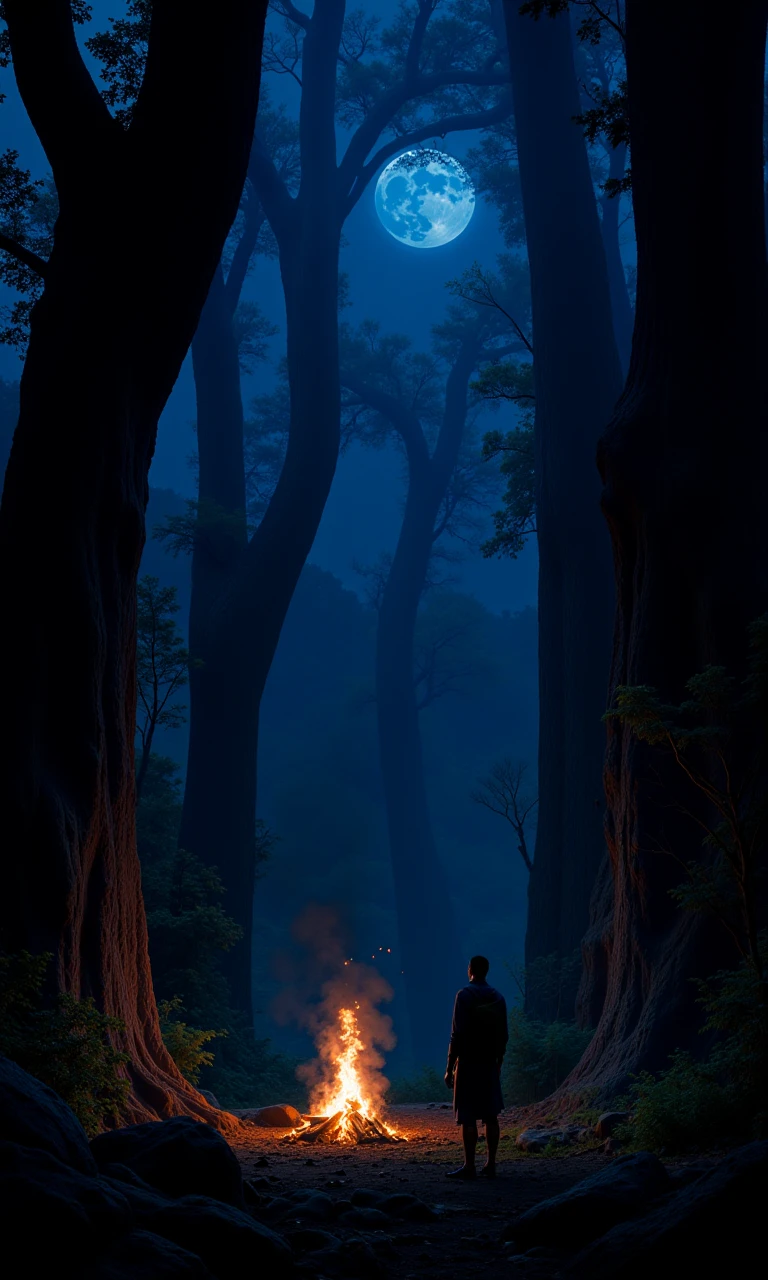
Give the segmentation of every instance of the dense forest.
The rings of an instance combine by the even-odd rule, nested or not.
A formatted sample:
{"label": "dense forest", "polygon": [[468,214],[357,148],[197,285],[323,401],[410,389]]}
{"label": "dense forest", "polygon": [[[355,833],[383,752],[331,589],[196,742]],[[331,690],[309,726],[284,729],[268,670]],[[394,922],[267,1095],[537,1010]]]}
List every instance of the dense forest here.
{"label": "dense forest", "polygon": [[[0,967],[0,1175],[33,1235],[38,1203],[67,1203],[61,1230],[83,1277],[229,1275],[239,1244],[275,1274],[405,1276],[390,1223],[442,1221],[445,1205],[369,1191],[334,1205],[324,1186],[295,1187],[303,1145],[369,1154],[407,1182],[400,1141],[432,1143],[423,1178],[441,1177],[439,1144],[462,1140],[456,1186],[473,1181],[480,1120],[487,1180],[516,1160],[548,1156],[541,1206],[509,1174],[506,1234],[472,1236],[490,1275],[533,1253],[541,1275],[642,1277],[682,1241],[692,1266],[726,1258],[726,1217],[755,1233],[750,1206],[768,1178],[768,747],[767,0],[708,16],[689,0],[242,0],[2,0],[0,21],[0,573],[5,725],[0,804],[4,819]],[[447,1274],[457,1244],[446,1225],[438,1259],[422,1254],[423,1274]],[[455,1138],[434,1117],[453,1088]],[[54,1234],[39,1246],[39,1274],[54,1264]],[[563,1145],[574,1158],[570,1181],[553,1171]]]}

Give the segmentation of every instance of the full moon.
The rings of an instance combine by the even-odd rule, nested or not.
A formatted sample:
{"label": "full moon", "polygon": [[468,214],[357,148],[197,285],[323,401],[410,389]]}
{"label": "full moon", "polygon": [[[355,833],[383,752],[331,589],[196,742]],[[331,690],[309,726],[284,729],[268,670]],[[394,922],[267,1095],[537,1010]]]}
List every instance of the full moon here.
{"label": "full moon", "polygon": [[396,240],[415,248],[426,249],[441,246],[455,239],[465,230],[474,212],[475,196],[473,184],[465,169],[451,156],[436,150],[422,149],[404,152],[389,163],[379,177],[375,191],[375,206],[382,225]]}

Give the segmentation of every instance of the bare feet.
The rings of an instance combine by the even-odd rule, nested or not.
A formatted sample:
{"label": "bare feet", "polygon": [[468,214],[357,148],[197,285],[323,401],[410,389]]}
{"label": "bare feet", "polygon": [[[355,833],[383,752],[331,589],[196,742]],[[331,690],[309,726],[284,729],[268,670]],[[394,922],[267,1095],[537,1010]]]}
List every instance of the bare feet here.
{"label": "bare feet", "polygon": [[448,1173],[445,1177],[458,1180],[471,1180],[476,1178],[476,1172],[473,1166],[462,1165],[464,1166]]}

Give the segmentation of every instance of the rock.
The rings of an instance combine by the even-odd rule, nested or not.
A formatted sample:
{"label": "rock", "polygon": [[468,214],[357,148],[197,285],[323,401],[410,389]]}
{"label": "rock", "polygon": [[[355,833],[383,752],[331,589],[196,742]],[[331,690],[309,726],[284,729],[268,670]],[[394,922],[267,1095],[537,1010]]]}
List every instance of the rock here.
{"label": "rock", "polygon": [[91,1266],[76,1272],[78,1280],[157,1280],[214,1280],[213,1274],[201,1259],[160,1236],[140,1230],[135,1230],[120,1239]]}
{"label": "rock", "polygon": [[339,1242],[337,1237],[330,1233],[319,1228],[304,1227],[290,1232],[286,1237],[291,1246],[296,1252],[301,1253],[335,1247]]}
{"label": "rock", "polygon": [[263,1155],[254,1161],[253,1166],[255,1168],[260,1168],[269,1166],[270,1162],[266,1156]]}
{"label": "rock", "polygon": [[53,1265],[63,1268],[96,1252],[114,1237],[128,1231],[132,1225],[132,1213],[127,1199],[109,1183],[97,1177],[90,1177],[64,1164],[46,1151],[29,1148],[8,1142],[0,1142],[0,1202],[7,1234],[11,1226],[15,1238],[24,1242],[25,1275],[41,1274]]}
{"label": "rock", "polygon": [[714,1162],[710,1161],[700,1161],[675,1169],[668,1169],[669,1176],[674,1190],[679,1190],[698,1180],[703,1175],[710,1172],[715,1167]]}
{"label": "rock", "polygon": [[540,1203],[521,1215],[513,1225],[512,1230],[514,1241],[523,1248],[538,1245],[560,1248],[575,1248],[607,1232],[618,1223],[636,1215],[670,1188],[669,1178],[664,1167],[654,1154],[643,1152],[618,1158],[606,1168],[559,1195]]}
{"label": "rock", "polygon": [[97,1168],[90,1150],[87,1137],[78,1119],[60,1096],[5,1057],[0,1056],[0,1139],[29,1148],[45,1151],[73,1169],[90,1176],[96,1176]]}
{"label": "rock", "polygon": [[339,1242],[333,1247],[307,1253],[301,1265],[305,1268],[313,1268],[314,1272],[326,1277],[347,1277],[351,1280],[381,1280],[386,1274],[369,1243],[357,1238],[351,1240]]}
{"label": "rock", "polygon": [[297,1109],[288,1104],[279,1104],[256,1109],[239,1110],[232,1113],[245,1122],[261,1127],[274,1128],[292,1128],[302,1124],[302,1115]]}
{"label": "rock", "polygon": [[558,1140],[560,1130],[541,1130],[531,1129],[522,1131],[515,1140],[515,1144],[519,1149],[531,1153],[538,1153],[544,1150],[550,1142]]}
{"label": "rock", "polygon": [[303,1218],[311,1218],[318,1221],[323,1221],[333,1217],[334,1203],[330,1196],[322,1192],[315,1191],[310,1193],[298,1206],[298,1213]]}
{"label": "rock", "polygon": [[[671,1261],[683,1259],[685,1275],[711,1276],[749,1273],[747,1259],[763,1257],[765,1232],[763,1213],[768,1191],[768,1141],[751,1143],[732,1152],[685,1188],[675,1192],[644,1216],[616,1227],[577,1256],[563,1274],[571,1280],[647,1280],[648,1275],[669,1275],[674,1268]],[[744,1261],[733,1269],[739,1256]]]}
{"label": "rock", "polygon": [[338,1220],[342,1226],[353,1228],[373,1230],[378,1228],[383,1229],[390,1225],[387,1215],[377,1208],[371,1207],[354,1207],[341,1215]]}
{"label": "rock", "polygon": [[630,1118],[630,1113],[626,1111],[609,1111],[602,1114],[598,1119],[594,1127],[594,1133],[597,1138],[604,1140],[611,1137],[615,1129],[619,1126],[628,1122]]}
{"label": "rock", "polygon": [[177,1117],[169,1120],[127,1127],[98,1135],[89,1145],[98,1167],[119,1163],[126,1166],[152,1187],[170,1196],[200,1194],[239,1207],[243,1205],[242,1177],[237,1159],[223,1137],[213,1128],[185,1117]]}
{"label": "rock", "polygon": [[167,1239],[201,1258],[217,1280],[239,1280],[243,1274],[253,1274],[258,1271],[276,1277],[288,1274],[292,1268],[291,1251],[285,1241],[263,1224],[255,1221],[244,1212],[222,1202],[199,1196],[187,1196],[159,1208],[141,1223],[142,1227]]}
{"label": "rock", "polygon": [[428,1205],[410,1193],[395,1193],[383,1198],[377,1206],[383,1213],[409,1221],[428,1221],[436,1219],[439,1215]]}
{"label": "rock", "polygon": [[622,1145],[616,1138],[607,1138],[603,1145],[603,1150],[605,1154],[614,1155],[621,1150]]}
{"label": "rock", "polygon": [[197,1088],[197,1092],[209,1103],[209,1105],[217,1109],[221,1109],[220,1103],[214,1094],[210,1090],[199,1088]]}
{"label": "rock", "polygon": [[259,1209],[260,1216],[265,1218],[269,1221],[276,1221],[283,1217],[290,1211],[296,1212],[296,1207],[288,1198],[281,1196],[275,1196]]}
{"label": "rock", "polygon": [[354,1206],[361,1207],[377,1207],[386,1198],[383,1192],[375,1190],[363,1188],[359,1188],[352,1192],[351,1201]]}

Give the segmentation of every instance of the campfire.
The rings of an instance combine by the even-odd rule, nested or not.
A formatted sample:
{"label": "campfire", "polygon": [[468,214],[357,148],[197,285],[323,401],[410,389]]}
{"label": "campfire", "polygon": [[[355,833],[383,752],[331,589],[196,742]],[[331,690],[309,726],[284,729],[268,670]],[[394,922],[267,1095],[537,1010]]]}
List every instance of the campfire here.
{"label": "campfire", "polygon": [[288,1141],[353,1144],[386,1143],[405,1141],[376,1114],[374,1097],[386,1083],[379,1077],[366,1089],[365,1081],[375,1077],[376,1065],[366,1064],[367,1045],[362,1040],[358,1020],[359,1002],[354,1007],[339,1009],[337,1026],[328,1032],[321,1047],[321,1056],[331,1070],[327,1081],[320,1084],[313,1092],[311,1101],[313,1114],[305,1118],[304,1126],[293,1130],[287,1137]]}

